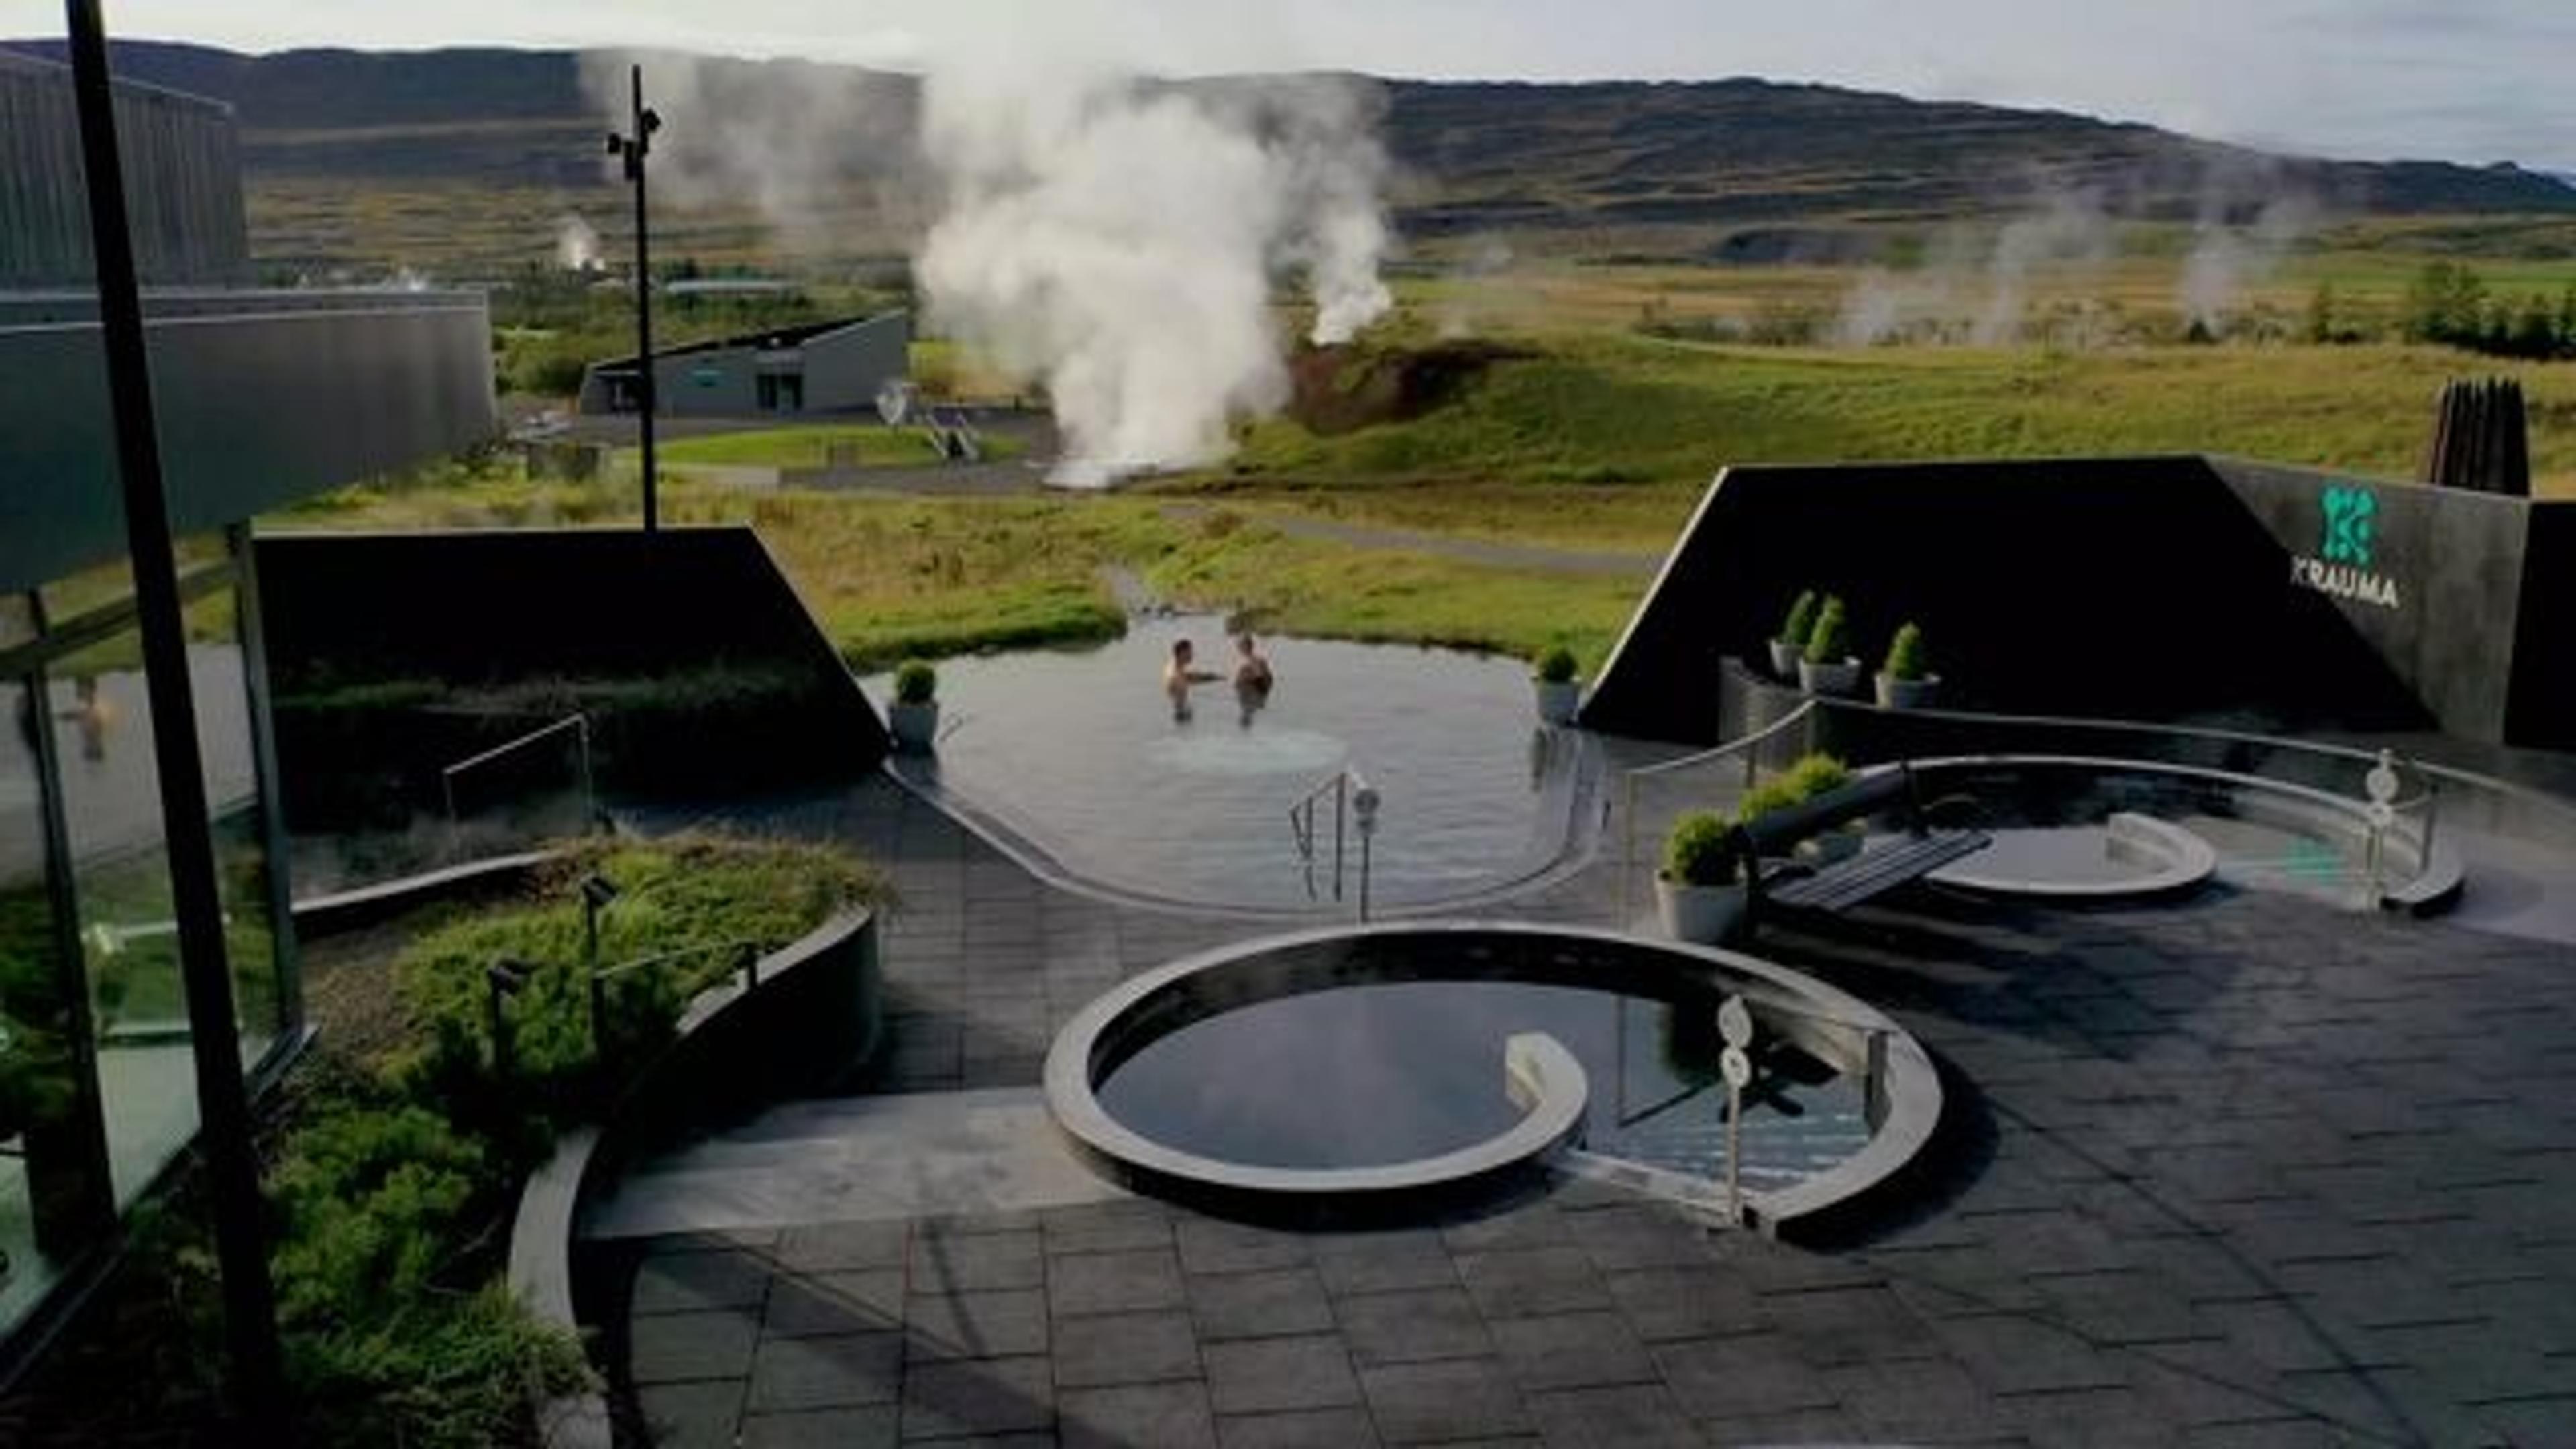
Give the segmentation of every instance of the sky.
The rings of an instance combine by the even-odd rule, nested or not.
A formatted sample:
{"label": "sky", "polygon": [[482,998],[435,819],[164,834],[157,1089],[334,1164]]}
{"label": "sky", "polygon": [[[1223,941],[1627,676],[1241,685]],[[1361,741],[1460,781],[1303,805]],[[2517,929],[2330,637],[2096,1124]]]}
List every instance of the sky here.
{"label": "sky", "polygon": [[[2576,0],[1582,0],[916,0],[632,0],[595,4],[452,0],[422,6],[370,0],[103,0],[111,33],[267,50],[326,44],[385,49],[465,44],[654,46],[758,57],[783,55],[923,69],[957,53],[1073,56],[1155,74],[1331,68],[1412,77],[1701,79],[1741,75],[1830,82],[1928,97],[2056,107],[2294,152],[2369,159],[2507,160],[2576,173],[2576,90],[2565,69],[2576,53]],[[64,10],[50,0],[0,0],[0,35],[61,34]]]}

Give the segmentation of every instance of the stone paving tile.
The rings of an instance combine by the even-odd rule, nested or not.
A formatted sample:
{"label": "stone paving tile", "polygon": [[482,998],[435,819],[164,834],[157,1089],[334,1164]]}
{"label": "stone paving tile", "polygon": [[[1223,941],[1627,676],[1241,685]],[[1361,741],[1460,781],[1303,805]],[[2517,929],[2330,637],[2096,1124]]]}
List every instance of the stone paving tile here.
{"label": "stone paving tile", "polygon": [[781,1233],[774,1253],[778,1267],[795,1272],[826,1272],[868,1268],[903,1268],[910,1236],[910,1225],[900,1221],[874,1221],[828,1224],[791,1228]]}
{"label": "stone paving tile", "polygon": [[637,1392],[637,1411],[656,1449],[732,1449],[742,1411],[743,1387],[739,1380],[644,1385]]}
{"label": "stone paving tile", "polygon": [[742,1377],[749,1372],[757,1334],[757,1317],[738,1310],[637,1316],[629,1323],[627,1373],[638,1384]]}
{"label": "stone paving tile", "polygon": [[1217,1421],[1220,1449],[1372,1449],[1381,1442],[1366,1412],[1355,1407],[1319,1410],[1220,1416]]}
{"label": "stone paving tile", "polygon": [[1458,1285],[1456,1266],[1435,1232],[1416,1230],[1319,1239],[1312,1248],[1319,1277],[1332,1297]]}
{"label": "stone paving tile", "polygon": [[1173,1245],[1172,1210],[1149,1199],[1133,1199],[1050,1209],[1041,1214],[1045,1251],[1057,1254],[1140,1250],[1167,1247]]}
{"label": "stone paving tile", "polygon": [[916,1233],[908,1257],[909,1284],[914,1292],[953,1292],[1040,1288],[1046,1285],[1047,1274],[1040,1233],[1031,1228],[988,1232]]}
{"label": "stone paving tile", "polygon": [[1048,1259],[1048,1287],[1051,1310],[1060,1316],[1141,1310],[1181,1308],[1185,1301],[1178,1259],[1171,1249],[1152,1249],[1124,1252],[1067,1254]]}
{"label": "stone paving tile", "polygon": [[1050,1346],[1046,1294],[1034,1289],[999,1290],[911,1296],[904,1301],[906,1360],[913,1363],[952,1359],[982,1359],[1044,1354]]}
{"label": "stone paving tile", "polygon": [[1181,1265],[1190,1273],[1229,1273],[1300,1266],[1310,1262],[1310,1250],[1305,1238],[1295,1233],[1246,1226],[1192,1215],[1179,1221],[1176,1228]]}
{"label": "stone paving tile", "polygon": [[1203,1345],[1202,1353],[1212,1404],[1220,1415],[1249,1414],[1355,1405],[1360,1402],[1360,1390],[1341,1340],[1328,1334],[1304,1337],[1250,1340]]}
{"label": "stone paving tile", "polygon": [[1893,1362],[1943,1355],[1943,1344],[1891,1288],[1874,1286],[1775,1294],[1761,1299],[1761,1313],[1769,1328],[1801,1361],[1818,1366]]}
{"label": "stone paving tile", "polygon": [[1103,1315],[1057,1320],[1054,1342],[1054,1380],[1061,1387],[1096,1387],[1196,1378],[1201,1374],[1199,1343],[1188,1316],[1173,1310]]}
{"label": "stone paving tile", "polygon": [[1354,1363],[1366,1366],[1444,1358],[1479,1357],[1495,1352],[1492,1338],[1473,1301],[1459,1287],[1447,1286],[1358,1296],[1337,1302],[1333,1309]]}
{"label": "stone paving tile", "polygon": [[1837,1407],[1838,1398],[1822,1371],[1808,1367],[1785,1346],[1761,1333],[1660,1345],[1650,1351],[1659,1370],[1684,1411],[1704,1420],[1729,1420],[1741,1417]]}
{"label": "stone paving tile", "polygon": [[773,1340],[763,1343],[751,1367],[747,1406],[754,1413],[871,1405],[893,1402],[904,1379],[904,1335],[892,1331],[824,1337]]}
{"label": "stone paving tile", "polygon": [[1299,1266],[1265,1271],[1189,1276],[1185,1289],[1199,1337],[1210,1340],[1290,1335],[1331,1331],[1336,1321],[1321,1279],[1312,1267]]}
{"label": "stone paving tile", "polygon": [[1739,1277],[1714,1267],[1639,1270],[1604,1274],[1603,1281],[1622,1315],[1641,1340],[1653,1342],[1738,1333],[1754,1328],[1760,1321],[1754,1295]]}
{"label": "stone paving tile", "polygon": [[1611,1308],[1613,1303],[1598,1271],[1579,1248],[1569,1246],[1461,1254],[1455,1259],[1461,1280],[1480,1311],[1490,1318],[1534,1315]]}
{"label": "stone paving tile", "polygon": [[901,1327],[904,1315],[905,1279],[900,1267],[778,1277],[769,1288],[761,1330],[766,1337],[789,1337],[860,1332]]}
{"label": "stone paving tile", "polygon": [[890,1449],[900,1442],[899,1411],[890,1405],[777,1414],[754,1414],[742,1420],[740,1449]]}
{"label": "stone paving tile", "polygon": [[770,1267],[763,1254],[726,1247],[707,1251],[650,1254],[637,1264],[629,1310],[636,1315],[760,1307],[767,1289]]}
{"label": "stone paving tile", "polygon": [[1514,1383],[1528,1391],[1632,1384],[1656,1381],[1656,1371],[1644,1348],[1620,1316],[1610,1311],[1492,1320],[1486,1326]]}
{"label": "stone paving tile", "polygon": [[1361,1369],[1359,1378],[1381,1440],[1389,1444],[1485,1439],[1522,1433],[1531,1427],[1509,1371],[1496,1359],[1462,1359],[1431,1362],[1394,1364]]}
{"label": "stone paving tile", "polygon": [[1217,1436],[1205,1386],[1189,1381],[1061,1391],[1059,1395],[1060,1437],[1065,1449],[1212,1449]]}
{"label": "stone paving tile", "polygon": [[922,1364],[905,1373],[902,1386],[901,1434],[906,1441],[1053,1430],[1055,1410],[1047,1360],[1034,1357]]}
{"label": "stone paving tile", "polygon": [[1660,1382],[1542,1392],[1523,1384],[1526,1411],[1548,1449],[1700,1449],[1706,1441]]}

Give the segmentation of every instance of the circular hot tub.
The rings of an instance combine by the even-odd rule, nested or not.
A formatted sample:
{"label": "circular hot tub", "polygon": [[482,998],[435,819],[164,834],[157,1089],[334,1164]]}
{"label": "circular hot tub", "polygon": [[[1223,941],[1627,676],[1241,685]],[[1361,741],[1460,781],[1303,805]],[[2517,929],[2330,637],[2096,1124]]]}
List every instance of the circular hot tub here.
{"label": "circular hot tub", "polygon": [[[1409,1216],[1494,1195],[1553,1166],[1708,1207],[1732,1168],[1749,1218],[1770,1227],[1842,1202],[1881,1183],[1928,1141],[1941,1104],[1937,1076],[1921,1046],[1881,1012],[1820,982],[1748,956],[1592,930],[1474,922],[1410,923],[1281,935],[1197,955],[1133,979],[1082,1009],[1055,1039],[1044,1072],[1050,1106],[1063,1130],[1094,1165],[1129,1186],[1238,1216],[1316,1221]],[[1751,1008],[1755,1075],[1740,1121],[1728,1132],[1717,1009],[1732,996]]]}

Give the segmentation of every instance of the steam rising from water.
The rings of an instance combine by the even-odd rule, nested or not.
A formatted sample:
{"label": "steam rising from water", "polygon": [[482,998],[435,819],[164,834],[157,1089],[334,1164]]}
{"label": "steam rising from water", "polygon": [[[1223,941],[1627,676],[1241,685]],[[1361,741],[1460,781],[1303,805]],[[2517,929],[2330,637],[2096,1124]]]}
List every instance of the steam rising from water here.
{"label": "steam rising from water", "polygon": [[1314,291],[1317,343],[1345,341],[1390,305],[1377,268],[1389,238],[1377,194],[1386,163],[1373,131],[1380,98],[1372,87],[1336,78],[1301,77],[1175,87],[1102,72],[1048,74],[960,68],[935,72],[925,84],[921,148],[944,184],[944,209],[919,248],[914,269],[935,326],[983,349],[1003,369],[1045,383],[1068,447],[1055,482],[1095,488],[1133,471],[1208,463],[1230,451],[1230,422],[1284,403],[1289,386],[1269,306],[1274,271],[1302,268]]}
{"label": "steam rising from water", "polygon": [[600,267],[601,245],[598,233],[586,220],[576,213],[568,213],[558,222],[557,239],[557,259],[560,269],[587,273]]}

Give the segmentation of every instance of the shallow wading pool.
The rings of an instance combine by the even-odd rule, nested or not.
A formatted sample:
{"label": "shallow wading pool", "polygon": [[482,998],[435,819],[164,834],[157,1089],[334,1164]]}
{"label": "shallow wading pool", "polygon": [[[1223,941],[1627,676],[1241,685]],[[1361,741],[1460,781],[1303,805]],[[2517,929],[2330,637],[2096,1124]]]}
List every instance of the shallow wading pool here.
{"label": "shallow wading pool", "polygon": [[[1362,845],[1355,829],[1345,835],[1342,899],[1333,890],[1334,819],[1329,791],[1315,813],[1315,860],[1303,861],[1288,815],[1299,800],[1346,768],[1362,773],[1384,800],[1369,851],[1373,904],[1389,908],[1430,905],[1500,888],[1541,871],[1567,849],[1585,786],[1581,737],[1536,725],[1526,667],[1517,661],[1444,650],[1280,638],[1262,640],[1277,680],[1265,703],[1249,708],[1230,684],[1235,648],[1216,617],[1173,616],[1136,620],[1125,638],[1089,652],[1035,652],[948,661],[940,666],[941,739],[934,757],[898,759],[905,777],[1068,877],[1124,894],[1188,904],[1286,912],[1355,910]],[[1159,679],[1173,640],[1192,640],[1200,666],[1228,677],[1191,690],[1188,716],[1179,718]]]}

